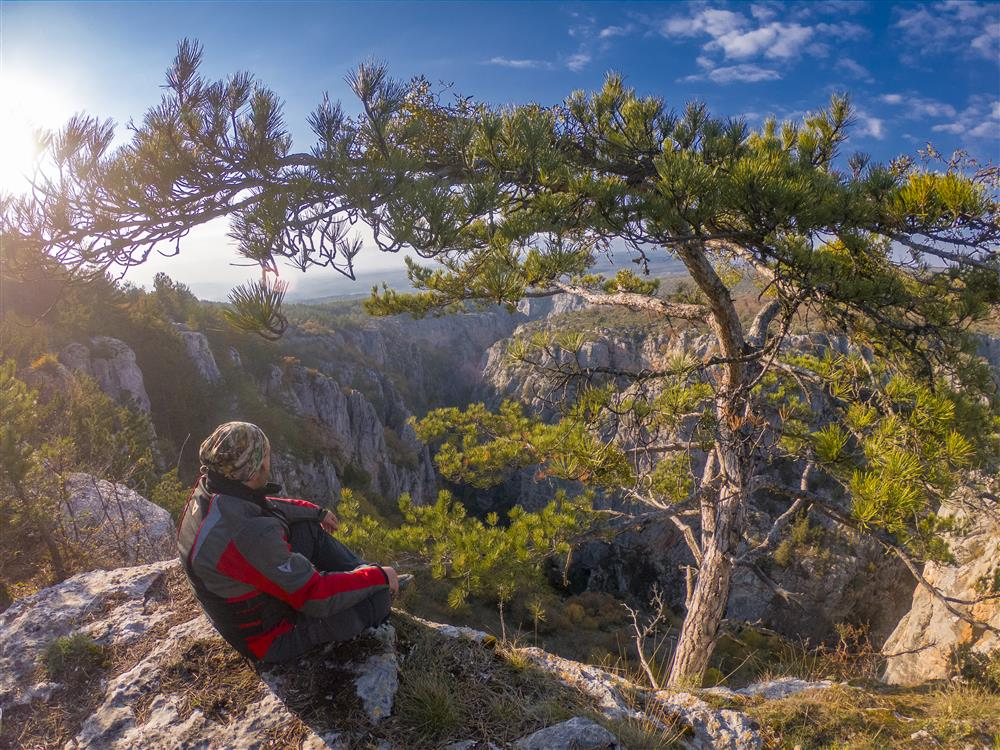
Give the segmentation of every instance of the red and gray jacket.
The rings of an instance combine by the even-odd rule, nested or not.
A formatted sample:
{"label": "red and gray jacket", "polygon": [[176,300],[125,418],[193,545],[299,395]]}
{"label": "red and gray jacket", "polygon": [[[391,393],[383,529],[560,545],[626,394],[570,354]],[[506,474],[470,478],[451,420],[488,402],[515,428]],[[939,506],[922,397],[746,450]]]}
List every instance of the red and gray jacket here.
{"label": "red and gray jacket", "polygon": [[257,491],[211,473],[200,478],[189,499],[179,526],[178,550],[186,572],[208,617],[226,640],[242,654],[261,660],[277,637],[293,628],[301,615],[321,618],[351,607],[387,587],[387,577],[379,567],[368,567],[349,572],[319,572],[305,556],[291,551],[288,541],[288,525],[298,521],[319,521],[325,509],[307,501],[270,496],[281,488],[274,484]]}

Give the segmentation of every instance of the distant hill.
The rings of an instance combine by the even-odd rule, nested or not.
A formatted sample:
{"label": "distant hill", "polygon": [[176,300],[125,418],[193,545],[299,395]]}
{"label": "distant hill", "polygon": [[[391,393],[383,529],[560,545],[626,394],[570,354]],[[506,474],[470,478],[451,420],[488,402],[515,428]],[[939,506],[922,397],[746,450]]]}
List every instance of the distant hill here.
{"label": "distant hill", "polygon": [[[294,285],[287,295],[288,302],[315,304],[341,299],[367,297],[373,286],[380,286],[384,283],[398,291],[412,291],[405,268],[392,268],[355,274],[357,278],[352,280],[333,272],[319,273],[315,272],[294,278]],[[595,273],[612,274],[626,268],[640,273],[640,268],[631,261],[633,255],[619,251],[611,259],[601,256],[593,269]],[[671,276],[684,272],[683,264],[678,260],[666,257],[657,257],[649,262],[649,275],[653,277]]]}

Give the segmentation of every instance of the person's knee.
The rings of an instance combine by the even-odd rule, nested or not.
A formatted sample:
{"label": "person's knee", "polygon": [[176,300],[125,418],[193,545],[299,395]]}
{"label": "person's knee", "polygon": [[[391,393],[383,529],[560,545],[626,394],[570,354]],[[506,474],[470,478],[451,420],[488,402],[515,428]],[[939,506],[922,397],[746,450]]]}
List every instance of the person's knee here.
{"label": "person's knee", "polygon": [[318,523],[301,521],[289,524],[288,541],[292,551],[311,559],[316,549],[318,534],[320,527]]}

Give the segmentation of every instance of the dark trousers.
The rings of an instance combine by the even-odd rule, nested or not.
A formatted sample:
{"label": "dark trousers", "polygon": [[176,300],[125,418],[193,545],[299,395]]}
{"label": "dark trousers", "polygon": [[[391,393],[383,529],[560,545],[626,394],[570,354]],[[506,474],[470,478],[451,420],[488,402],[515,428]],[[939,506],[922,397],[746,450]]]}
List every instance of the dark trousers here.
{"label": "dark trousers", "polygon": [[[350,608],[322,618],[317,618],[300,615],[293,629],[279,636],[272,644],[261,661],[271,663],[290,661],[323,644],[350,639],[358,635],[367,628],[376,626],[387,620],[390,609],[390,593],[388,589],[377,591],[370,597]],[[289,525],[289,541],[292,550],[308,558],[320,572],[346,572],[364,564],[351,550],[328,534],[315,522],[300,522]]]}

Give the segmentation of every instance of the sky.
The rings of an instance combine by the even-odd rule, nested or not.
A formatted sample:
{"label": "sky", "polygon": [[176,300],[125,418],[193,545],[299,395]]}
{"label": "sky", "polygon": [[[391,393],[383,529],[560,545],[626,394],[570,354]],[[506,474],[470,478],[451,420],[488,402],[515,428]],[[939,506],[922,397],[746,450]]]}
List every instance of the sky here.
{"label": "sky", "polygon": [[[961,147],[980,160],[1000,161],[1000,3],[947,0],[936,2],[817,0],[810,2],[369,2],[0,2],[0,189],[19,190],[29,163],[31,127],[57,127],[76,111],[115,120],[120,127],[159,101],[166,70],[182,37],[198,39],[204,46],[203,72],[214,79],[244,69],[280,95],[295,149],[311,146],[306,119],[325,93],[342,101],[349,114],[358,110],[344,78],[355,65],[369,58],[385,61],[394,77],[421,75],[485,102],[557,104],[573,90],[598,88],[608,70],[620,72],[639,93],[659,96],[679,111],[691,100],[704,101],[716,115],[743,116],[755,127],[768,115],[795,119],[825,104],[833,91],[850,93],[858,118],[844,151],[865,151],[879,161],[915,152],[929,141],[945,153]],[[222,220],[196,229],[182,243],[179,257],[155,259],[130,271],[127,280],[147,285],[157,271],[165,271],[204,298],[222,299],[231,286],[252,276],[252,270],[239,265]],[[348,284],[332,272],[286,273],[292,299],[363,291],[381,276],[398,275],[402,260],[367,247],[357,261],[359,281]]]}

